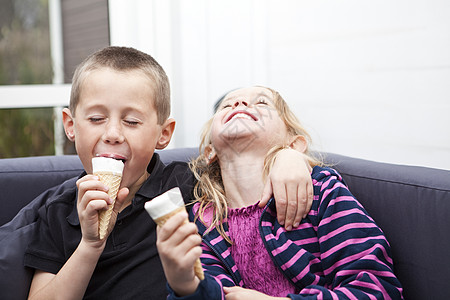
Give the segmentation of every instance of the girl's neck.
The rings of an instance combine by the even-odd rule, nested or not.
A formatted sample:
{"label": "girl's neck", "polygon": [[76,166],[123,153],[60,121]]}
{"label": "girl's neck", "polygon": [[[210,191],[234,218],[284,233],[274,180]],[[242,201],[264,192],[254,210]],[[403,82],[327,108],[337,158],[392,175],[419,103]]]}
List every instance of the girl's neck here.
{"label": "girl's neck", "polygon": [[253,152],[246,152],[227,156],[227,159],[220,160],[222,178],[228,203],[231,208],[237,208],[249,206],[256,203],[261,198],[264,186],[262,178],[263,171],[264,157]]}

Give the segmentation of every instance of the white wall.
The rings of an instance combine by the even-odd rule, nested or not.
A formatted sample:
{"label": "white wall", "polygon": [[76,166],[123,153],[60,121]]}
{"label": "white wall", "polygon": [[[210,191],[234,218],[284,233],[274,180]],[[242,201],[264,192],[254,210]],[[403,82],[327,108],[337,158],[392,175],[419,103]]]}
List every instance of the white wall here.
{"label": "white wall", "polygon": [[162,64],[171,79],[173,114],[178,122],[173,146],[197,146],[201,128],[211,114],[214,101],[227,91],[236,87],[258,84],[267,85],[278,90],[310,131],[318,150],[392,163],[419,165],[450,169],[450,2],[446,0],[343,0],[339,1],[259,0],[128,0],[110,0],[111,44],[132,46],[151,54]]}

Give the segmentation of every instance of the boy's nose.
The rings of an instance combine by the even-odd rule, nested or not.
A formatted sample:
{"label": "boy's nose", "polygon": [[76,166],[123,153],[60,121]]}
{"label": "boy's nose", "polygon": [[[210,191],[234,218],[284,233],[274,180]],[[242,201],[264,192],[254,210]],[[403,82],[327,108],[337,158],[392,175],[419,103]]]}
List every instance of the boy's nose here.
{"label": "boy's nose", "polygon": [[236,101],[233,106],[233,108],[235,108],[239,106],[240,105],[248,106],[248,103],[244,100],[236,100]]}
{"label": "boy's nose", "polygon": [[103,140],[107,143],[122,143],[124,140],[124,136],[123,136],[120,124],[110,123],[112,124],[107,124],[105,132],[103,136]]}

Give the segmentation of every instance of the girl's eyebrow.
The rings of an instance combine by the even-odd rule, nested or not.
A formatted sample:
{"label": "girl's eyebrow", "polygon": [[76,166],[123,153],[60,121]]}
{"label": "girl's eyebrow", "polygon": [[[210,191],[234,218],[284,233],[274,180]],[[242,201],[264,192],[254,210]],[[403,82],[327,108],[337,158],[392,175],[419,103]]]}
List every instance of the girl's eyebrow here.
{"label": "girl's eyebrow", "polygon": [[272,98],[272,95],[267,94],[265,91],[260,91],[257,95],[257,97],[261,97],[262,96],[266,97],[270,99]]}
{"label": "girl's eyebrow", "polygon": [[[257,99],[261,97],[265,97],[268,100],[272,101],[273,99],[273,95],[267,93],[267,92],[263,90],[259,92],[258,92],[255,97],[251,99],[251,101],[255,101]],[[228,101],[230,101],[237,98],[242,97],[242,96],[237,95],[239,96],[226,96],[220,103],[220,107]]]}

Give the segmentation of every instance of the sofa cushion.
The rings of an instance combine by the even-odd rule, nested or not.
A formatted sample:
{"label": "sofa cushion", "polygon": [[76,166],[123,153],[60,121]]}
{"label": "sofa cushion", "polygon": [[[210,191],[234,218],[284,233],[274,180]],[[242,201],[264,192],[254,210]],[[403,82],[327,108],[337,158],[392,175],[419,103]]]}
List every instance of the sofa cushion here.
{"label": "sofa cushion", "polygon": [[[38,213],[38,209],[44,204],[48,194],[58,189],[55,187],[46,191],[37,197],[22,209],[19,212],[12,220],[0,228],[0,256],[0,274],[2,274],[0,282],[0,288],[2,299],[26,299],[33,274],[33,270],[29,268],[24,267],[24,254],[27,246],[36,232]],[[74,185],[77,177],[70,179]]]}

